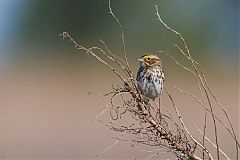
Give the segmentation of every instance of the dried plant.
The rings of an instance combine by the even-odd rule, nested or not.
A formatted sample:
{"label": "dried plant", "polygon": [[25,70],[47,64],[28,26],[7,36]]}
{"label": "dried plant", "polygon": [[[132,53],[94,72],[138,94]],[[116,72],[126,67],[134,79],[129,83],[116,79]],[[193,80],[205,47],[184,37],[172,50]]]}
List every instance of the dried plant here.
{"label": "dried plant", "polygon": [[[60,35],[65,39],[69,40],[73,43],[75,48],[93,57],[98,61],[110,69],[123,83],[123,85],[117,87],[113,87],[111,92],[106,94],[105,96],[110,96],[110,100],[104,110],[95,118],[110,129],[114,131],[122,133],[121,136],[115,137],[116,141],[111,145],[104,149],[102,153],[108,150],[121,141],[131,141],[137,148],[139,144],[155,148],[152,150],[141,150],[152,154],[146,158],[148,158],[165,153],[171,153],[176,156],[177,159],[186,159],[199,160],[208,159],[213,160],[216,154],[217,159],[223,157],[230,160],[229,156],[220,149],[217,123],[221,124],[230,136],[226,138],[231,138],[235,141],[236,157],[238,159],[238,151],[240,147],[235,131],[228,115],[222,104],[218,100],[208,84],[201,65],[195,60],[193,59],[183,35],[167,25],[162,19],[158,10],[158,6],[155,6],[157,20],[168,30],[178,36],[182,43],[174,45],[181,55],[190,63],[190,67],[185,66],[176,60],[174,57],[167,53],[159,51],[174,61],[178,66],[191,73],[194,77],[200,93],[201,93],[201,99],[179,88],[175,90],[193,98],[205,111],[203,132],[197,126],[196,128],[202,136],[202,140],[198,140],[195,136],[191,134],[185,124],[182,116],[178,110],[175,100],[166,87],[164,89],[175,111],[173,114],[168,111],[163,109],[159,103],[158,108],[154,107],[151,103],[145,104],[143,96],[138,89],[134,74],[129,65],[127,55],[125,44],[125,40],[123,27],[116,15],[113,12],[109,0],[109,11],[111,15],[117,23],[121,32],[122,45],[123,49],[123,59],[117,55],[113,54],[108,48],[104,41],[100,40],[102,46],[86,47],[76,42],[67,32],[64,32]],[[207,120],[207,116],[211,116],[214,127],[215,142],[213,142],[206,136]],[[213,104],[218,104],[214,107],[220,107],[224,114],[228,124],[225,124],[222,119],[217,116],[214,111]],[[108,122],[101,120],[101,116],[105,114],[108,109],[110,111],[107,115],[112,119]],[[207,143],[211,144],[217,150],[210,152],[206,144]],[[131,135],[131,139],[123,138],[125,135]],[[130,118],[126,123],[125,119]],[[165,148],[165,152],[161,151]],[[175,115],[177,119],[174,118]]]}

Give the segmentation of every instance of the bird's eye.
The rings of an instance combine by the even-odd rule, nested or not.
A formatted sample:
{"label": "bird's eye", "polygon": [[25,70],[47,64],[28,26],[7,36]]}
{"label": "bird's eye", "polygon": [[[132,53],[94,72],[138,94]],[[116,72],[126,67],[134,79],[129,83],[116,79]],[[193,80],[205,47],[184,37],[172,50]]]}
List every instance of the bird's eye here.
{"label": "bird's eye", "polygon": [[150,61],[150,58],[147,58],[148,61]]}

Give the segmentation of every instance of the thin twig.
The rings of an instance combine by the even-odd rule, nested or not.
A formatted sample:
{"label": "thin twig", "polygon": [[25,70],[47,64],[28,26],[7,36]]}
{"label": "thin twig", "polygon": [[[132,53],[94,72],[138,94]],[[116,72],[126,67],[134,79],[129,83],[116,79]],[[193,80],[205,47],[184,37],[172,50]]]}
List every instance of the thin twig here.
{"label": "thin twig", "polygon": [[117,23],[119,27],[121,32],[121,36],[122,44],[124,55],[125,61],[127,65],[128,69],[128,70],[131,74],[131,70],[128,62],[126,50],[125,39],[123,28],[123,27],[119,20],[115,15],[112,10],[111,5],[111,1],[109,0],[108,6],[109,8],[109,12],[113,17]]}
{"label": "thin twig", "polygon": [[194,142],[196,142],[203,150],[207,152],[209,157],[212,159],[213,159],[209,151],[195,138],[188,130],[182,119],[182,118],[179,112],[177,107],[176,106],[174,101],[168,90],[167,90],[165,86],[164,88],[171,101],[174,108],[176,112],[176,114],[177,114],[181,124],[185,130]]}
{"label": "thin twig", "polygon": [[106,44],[104,41],[100,40],[100,41],[104,46],[104,47],[109,55],[111,55],[112,60],[116,63],[117,63],[120,68],[125,72],[127,76],[131,76],[131,72],[130,74],[129,71],[125,66],[127,66],[126,62],[124,62],[121,58],[116,55],[111,53]]}
{"label": "thin twig", "polygon": [[125,84],[126,82],[125,80],[113,67],[103,60],[93,52],[90,50],[78,44],[67,32],[63,32],[62,35],[63,39],[69,38],[69,39],[74,45],[76,49],[84,50],[86,53],[90,53],[95,59],[106,66],[114,72]]}
{"label": "thin twig", "polygon": [[[202,143],[204,147],[205,145],[205,138],[206,134],[207,122],[207,110],[205,109],[204,117],[204,121],[203,132],[203,137],[202,141],[204,141]],[[205,156],[204,155],[205,154],[203,150],[203,158],[203,160]]]}
{"label": "thin twig", "polygon": [[[187,92],[182,90],[183,89],[177,88],[177,90],[178,90],[184,94],[185,94],[191,97],[199,103],[201,107],[202,105],[203,109],[207,110],[210,114],[211,112],[211,110],[206,107],[198,98],[191,94]],[[234,133],[231,133],[230,129],[224,124],[220,118],[218,118],[214,113],[214,116],[218,122],[220,122],[223,126],[228,132],[236,142],[238,146],[240,146],[239,142],[237,140],[233,134]]]}
{"label": "thin twig", "polygon": [[228,123],[229,123],[234,136],[234,139],[236,143],[236,150],[237,151],[236,156],[237,160],[239,156],[239,150],[240,146],[238,141],[237,138],[236,134],[231,121],[224,107],[219,101],[213,93],[210,87],[207,82],[205,75],[201,66],[198,64],[199,67],[203,77],[203,79],[205,83],[208,90],[214,99],[218,104],[221,108],[224,113],[224,114],[226,117],[228,121]]}
{"label": "thin twig", "polygon": [[181,40],[185,49],[187,52],[187,54],[191,61],[196,73],[197,74],[199,79],[202,84],[206,97],[212,113],[212,117],[214,125],[215,139],[217,147],[217,154],[218,160],[220,159],[219,154],[219,149],[218,138],[217,127],[215,118],[213,114],[214,113],[211,102],[206,89],[203,82],[202,78],[199,74],[199,72],[195,64],[193,59],[192,58],[188,47],[187,46],[186,42],[182,35],[178,32],[170,27],[162,20],[160,14],[159,16],[158,7],[159,6],[155,5],[156,10],[156,14],[158,18],[159,21],[169,30],[180,37]]}
{"label": "thin twig", "polygon": [[[212,146],[216,148],[217,148],[216,144],[213,143],[208,137],[204,136],[206,140],[210,143],[211,143]],[[227,153],[225,153],[220,149],[219,148],[220,154],[221,152],[223,156],[229,160],[231,159],[225,154]],[[201,135],[205,134],[199,129],[195,123],[193,123],[195,127]]]}
{"label": "thin twig", "polygon": [[[102,151],[99,153],[102,154],[109,150],[119,143],[119,139],[116,139],[114,143],[113,143],[107,147]],[[97,158],[99,155],[96,155]]]}

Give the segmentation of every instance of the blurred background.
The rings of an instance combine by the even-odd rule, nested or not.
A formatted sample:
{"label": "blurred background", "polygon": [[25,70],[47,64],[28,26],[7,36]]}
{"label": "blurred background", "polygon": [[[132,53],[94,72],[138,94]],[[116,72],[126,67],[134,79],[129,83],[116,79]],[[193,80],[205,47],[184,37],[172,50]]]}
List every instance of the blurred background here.
{"label": "blurred background", "polygon": [[[21,0],[0,0],[0,129],[0,159],[91,159],[114,141],[110,138],[115,134],[102,125],[90,120],[100,113],[107,102],[108,98],[91,95],[87,95],[88,91],[102,94],[111,90],[112,84],[121,84],[119,80],[104,66],[96,62],[93,58],[75,50],[70,42],[62,40],[59,34],[65,31],[69,32],[76,41],[87,47],[100,45],[99,39],[105,41],[112,52],[122,57],[121,39],[118,26],[108,12],[108,0],[99,1],[93,0],[43,0],[39,1]],[[147,52],[157,53],[161,50],[167,52],[175,57],[182,63],[187,65],[186,61],[176,49],[174,43],[180,44],[179,39],[156,20],[154,5],[158,5],[162,19],[170,26],[182,33],[188,44],[194,58],[202,64],[209,83],[216,95],[225,106],[236,129],[239,128],[239,24],[239,2],[235,0],[187,0],[183,1],[173,0],[153,0],[149,1],[139,0],[111,0],[113,12],[118,16],[124,28],[126,40],[126,45],[130,64],[133,70],[137,72],[138,64],[136,59]],[[198,107],[193,106],[192,99],[181,94],[173,88],[177,86],[198,96],[200,96],[193,77],[188,73],[177,66],[167,57],[159,53],[164,65],[166,76],[166,85],[176,97],[180,110],[186,121],[192,120],[202,125],[204,112]],[[148,155],[138,153],[127,144],[120,144],[111,150],[101,155],[101,159],[129,159],[133,157],[142,158]],[[228,154],[233,155],[233,143],[226,138],[226,133],[220,132],[221,146]],[[167,98],[163,95],[163,104],[167,106]],[[189,121],[189,127],[194,133],[195,129]],[[221,111],[216,109],[221,116]]]}

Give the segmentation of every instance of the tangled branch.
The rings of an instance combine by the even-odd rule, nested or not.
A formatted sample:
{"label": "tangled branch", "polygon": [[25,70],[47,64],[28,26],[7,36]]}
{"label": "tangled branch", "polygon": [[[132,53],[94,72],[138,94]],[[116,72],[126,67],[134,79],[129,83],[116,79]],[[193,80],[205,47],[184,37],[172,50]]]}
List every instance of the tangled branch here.
{"label": "tangled branch", "polygon": [[[167,29],[179,37],[182,47],[176,44],[175,46],[182,56],[183,55],[191,64],[191,68],[185,66],[180,63],[172,56],[166,53],[177,65],[193,74],[195,78],[203,100],[199,100],[197,97],[178,88],[177,89],[182,93],[189,95],[201,105],[205,111],[205,119],[203,132],[198,128],[199,131],[203,137],[201,141],[194,137],[187,128],[175,102],[174,98],[165,86],[165,90],[172,105],[176,113],[170,113],[167,111],[160,110],[160,106],[157,108],[150,103],[146,104],[144,101],[144,97],[139,91],[133,72],[130,67],[128,62],[123,27],[119,20],[112,10],[110,0],[109,2],[109,12],[118,25],[121,32],[121,36],[122,42],[124,59],[112,53],[109,49],[104,41],[100,40],[102,47],[100,46],[86,47],[76,42],[69,33],[65,32],[61,34],[62,38],[71,41],[75,48],[82,51],[86,54],[91,56],[111,70],[113,74],[117,76],[124,84],[114,89],[105,96],[110,96],[110,99],[106,106],[103,110],[96,118],[107,127],[111,130],[132,136],[131,142],[135,144],[140,144],[157,148],[150,151],[154,153],[146,158],[150,158],[163,153],[171,153],[179,159],[201,160],[205,159],[214,160],[213,156],[206,146],[205,140],[213,145],[216,149],[217,160],[221,158],[220,154],[221,154],[228,159],[230,158],[220,148],[218,137],[217,121],[221,123],[236,143],[236,156],[238,160],[238,150],[240,146],[232,124],[226,111],[211,90],[208,84],[202,68],[199,63],[192,58],[190,51],[184,38],[181,34],[167,25],[161,18],[158,10],[158,6],[155,6],[156,14],[158,21]],[[207,126],[207,120],[206,122],[207,113],[211,115],[214,126],[215,144],[207,138],[205,130]],[[213,107],[213,103],[210,97],[220,106],[226,117],[230,126],[230,129],[215,113]],[[100,120],[100,117],[109,110],[111,121],[107,122]],[[110,149],[121,141],[125,141],[126,139],[116,137],[115,142],[104,150],[104,152]],[[125,117],[130,117],[127,124],[121,122]],[[173,118],[173,114],[177,116],[177,120]],[[166,149],[166,152],[164,152],[160,149]],[[207,103],[204,102],[206,98]]]}

